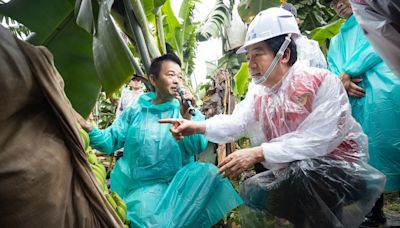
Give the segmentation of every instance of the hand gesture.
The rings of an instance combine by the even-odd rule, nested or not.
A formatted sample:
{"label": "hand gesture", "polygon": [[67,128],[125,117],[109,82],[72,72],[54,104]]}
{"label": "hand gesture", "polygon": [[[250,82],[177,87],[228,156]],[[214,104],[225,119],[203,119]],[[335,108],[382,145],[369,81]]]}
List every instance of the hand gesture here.
{"label": "hand gesture", "polygon": [[183,100],[187,100],[191,102],[192,106],[196,107],[196,102],[193,95],[189,92],[187,91],[189,90],[184,90],[185,94],[183,95],[183,99],[182,101],[182,97],[178,95],[179,96],[176,96],[180,103],[180,112],[183,118],[189,120],[191,120],[192,117],[190,113],[189,114],[189,109],[186,109],[185,111],[185,107],[183,103]]}
{"label": "hand gesture", "polygon": [[184,119],[162,119],[157,122],[162,123],[169,123],[173,125],[171,126],[170,131],[176,140],[176,141],[180,141],[182,139],[186,136],[201,133],[199,134],[204,134],[205,130],[205,124],[202,122],[196,122]]}
{"label": "hand gesture", "polygon": [[255,147],[251,148],[247,148],[235,151],[235,152],[227,156],[218,166],[220,168],[218,172],[219,174],[223,174],[227,177],[234,178],[246,170],[247,170],[257,163],[265,160],[263,154],[262,147]]}
{"label": "hand gesture", "polygon": [[75,111],[75,115],[77,119],[77,121],[82,128],[87,132],[91,131],[93,128],[80,114]]}
{"label": "hand gesture", "polygon": [[342,73],[339,77],[340,80],[342,81],[343,85],[347,92],[349,96],[357,97],[361,97],[365,96],[365,90],[361,87],[356,84],[362,81],[362,79],[358,78],[351,78],[350,75],[346,74],[347,73]]}

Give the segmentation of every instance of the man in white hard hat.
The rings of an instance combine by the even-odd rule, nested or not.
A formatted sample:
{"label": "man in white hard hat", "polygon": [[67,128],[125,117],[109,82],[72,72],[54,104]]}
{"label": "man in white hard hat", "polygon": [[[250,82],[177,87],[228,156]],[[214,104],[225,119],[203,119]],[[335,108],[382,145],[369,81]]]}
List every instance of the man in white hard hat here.
{"label": "man in white hard hat", "polygon": [[[241,189],[241,194],[247,207],[241,210],[243,227],[266,227],[265,220],[276,217],[287,219],[296,227],[358,227],[373,204],[374,199],[380,194],[384,184],[384,176],[367,164],[367,139],[360,126],[351,115],[351,111],[346,92],[338,78],[327,70],[306,67],[297,62],[296,44],[292,40],[300,34],[294,15],[282,8],[270,8],[259,13],[250,24],[246,36],[245,44],[239,49],[237,53],[247,53],[248,67],[253,80],[244,100],[237,105],[232,115],[217,115],[205,121],[195,122],[182,119],[165,119],[158,122],[173,124],[170,131],[178,141],[191,134],[204,134],[209,141],[220,143],[232,142],[244,136],[250,137],[253,147],[238,150],[225,158],[219,165],[219,173],[229,177],[236,177],[244,171],[253,167],[257,162],[270,169],[256,175],[244,182]],[[355,206],[344,207],[351,204]]]}

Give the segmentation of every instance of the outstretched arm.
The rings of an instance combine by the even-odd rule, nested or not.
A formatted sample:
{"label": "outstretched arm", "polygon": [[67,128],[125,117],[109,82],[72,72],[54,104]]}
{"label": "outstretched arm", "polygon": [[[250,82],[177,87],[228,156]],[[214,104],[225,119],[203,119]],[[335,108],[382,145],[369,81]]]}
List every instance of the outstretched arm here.
{"label": "outstretched arm", "polygon": [[183,119],[163,119],[158,121],[160,122],[158,123],[168,123],[172,124],[172,126],[169,131],[173,134],[174,138],[178,141],[182,140],[184,136],[187,136],[195,134],[204,134],[205,132],[205,122],[203,121],[194,121]]}

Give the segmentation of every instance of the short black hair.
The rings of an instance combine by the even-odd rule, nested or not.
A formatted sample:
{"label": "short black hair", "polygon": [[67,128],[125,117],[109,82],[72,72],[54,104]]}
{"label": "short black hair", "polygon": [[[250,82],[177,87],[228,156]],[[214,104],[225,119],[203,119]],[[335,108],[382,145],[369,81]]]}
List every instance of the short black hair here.
{"label": "short black hair", "polygon": [[[265,40],[265,41],[269,48],[271,48],[275,55],[276,55],[284,41],[287,34],[285,34],[269,39]],[[288,63],[290,67],[291,66],[297,61],[297,47],[292,37],[290,42],[287,48],[291,50],[290,54],[290,58]]]}
{"label": "short black hair", "polygon": [[158,78],[161,70],[162,64],[162,63],[166,61],[170,61],[174,62],[180,66],[181,68],[181,61],[178,56],[177,56],[173,53],[168,53],[154,59],[153,60],[150,66],[149,74],[152,75],[153,75],[157,78]]}
{"label": "short black hair", "polygon": [[130,80],[132,81],[133,80],[140,80],[140,76],[136,74],[134,74]]}

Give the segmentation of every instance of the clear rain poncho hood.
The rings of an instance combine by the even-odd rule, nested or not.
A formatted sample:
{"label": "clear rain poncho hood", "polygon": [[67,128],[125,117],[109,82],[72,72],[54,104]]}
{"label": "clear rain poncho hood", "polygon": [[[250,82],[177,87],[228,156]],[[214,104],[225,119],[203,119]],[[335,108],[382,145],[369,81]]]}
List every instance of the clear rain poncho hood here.
{"label": "clear rain poncho hood", "polygon": [[[175,99],[161,104],[153,104],[152,100],[156,97],[155,93],[147,93],[140,96],[138,103],[126,109],[121,115],[110,127],[104,130],[93,129],[89,134],[92,147],[109,154],[124,146],[123,157],[118,160],[114,169],[111,174],[111,190],[117,192],[127,204],[129,218],[132,222],[132,227],[209,227],[220,220],[228,212],[242,203],[242,201],[228,180],[217,175],[217,167],[213,165],[195,162],[193,155],[201,152],[207,147],[207,141],[203,135],[193,135],[186,138],[177,143],[169,131],[170,124],[159,124],[157,120],[167,118],[181,118],[179,101]],[[192,120],[204,120],[204,116],[198,110]]]}
{"label": "clear rain poncho hood", "polygon": [[269,88],[259,85],[250,86],[247,96],[235,109],[232,115],[220,115],[206,120],[206,137],[211,141],[219,143],[231,142],[245,136],[250,137],[253,146],[261,145],[265,159],[263,165],[270,169],[245,181],[240,190],[246,206],[241,210],[244,227],[262,227],[274,220],[274,216],[286,219],[298,227],[358,227],[382,191],[385,179],[381,173],[367,164],[367,137],[362,131],[360,125],[353,119],[346,92],[338,79],[328,71],[320,69],[304,67],[297,62],[276,86]]}

